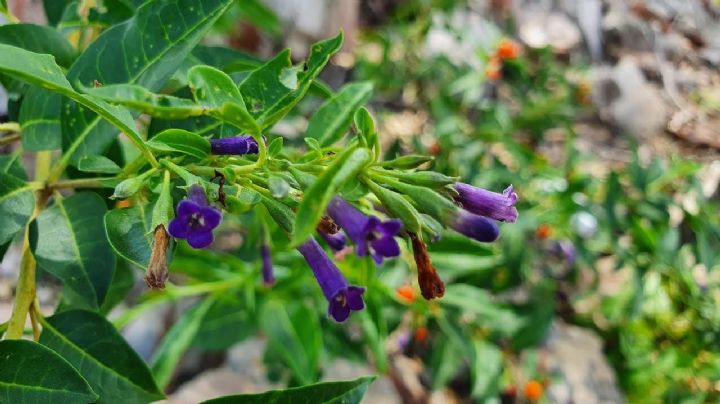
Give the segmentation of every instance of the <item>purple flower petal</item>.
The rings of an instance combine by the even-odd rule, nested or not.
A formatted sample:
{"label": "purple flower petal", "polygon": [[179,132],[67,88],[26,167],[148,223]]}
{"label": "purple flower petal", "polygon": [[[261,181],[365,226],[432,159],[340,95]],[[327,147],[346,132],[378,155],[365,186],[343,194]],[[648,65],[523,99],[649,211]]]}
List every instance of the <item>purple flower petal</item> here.
{"label": "purple flower petal", "polygon": [[241,155],[253,153],[258,153],[258,144],[252,136],[237,136],[220,139],[210,139],[211,149],[211,153],[217,155]]}
{"label": "purple flower petal", "polygon": [[336,299],[334,299],[329,303],[328,314],[338,322],[344,322],[349,316],[351,310],[347,304],[343,295],[339,294]]}
{"label": "purple flower petal", "polygon": [[200,209],[199,215],[203,217],[203,225],[199,227],[199,230],[204,231],[210,231],[219,225],[221,221],[222,217],[221,212],[217,209],[210,207],[204,207]]}
{"label": "purple flower petal", "polygon": [[187,220],[183,220],[182,218],[177,217],[170,221],[168,226],[168,230],[169,234],[176,238],[186,238],[189,233],[189,228]]}
{"label": "purple flower petal", "polygon": [[458,210],[454,217],[451,220],[449,224],[451,228],[466,236],[482,242],[494,242],[499,236],[499,228],[495,222],[483,216],[473,214],[463,210]]}
{"label": "purple flower petal", "polygon": [[373,251],[378,254],[384,257],[396,257],[400,255],[400,249],[398,244],[396,240],[392,237],[384,237],[386,238],[377,239],[370,242]]}
{"label": "purple flower petal", "polygon": [[383,222],[378,225],[375,230],[387,236],[393,237],[401,231],[402,227],[402,221],[395,219],[391,219]]}
{"label": "purple flower petal", "polygon": [[518,198],[511,185],[504,190],[501,194],[467,184],[458,182],[454,187],[458,194],[455,200],[461,204],[463,208],[474,214],[484,216],[498,221],[515,222],[518,216],[517,208],[515,208]]}
{"label": "purple flower petal", "polygon": [[261,246],[262,270],[263,282],[266,286],[270,286],[274,284],[275,280],[272,263],[270,248],[267,243],[263,242]]}
{"label": "purple flower petal", "polygon": [[354,311],[358,311],[364,309],[365,305],[362,296],[366,289],[362,287],[353,286],[349,286],[346,293],[347,299],[347,303],[349,308]]}
{"label": "purple flower petal", "polygon": [[191,186],[187,189],[187,200],[195,203],[200,207],[208,206],[208,202],[206,194],[204,188],[200,185],[196,184]]}
{"label": "purple flower petal", "polygon": [[212,232],[209,231],[205,232],[191,232],[187,237],[187,241],[189,245],[196,249],[208,247],[212,242],[214,238]]}
{"label": "purple flower petal", "polygon": [[330,248],[335,251],[339,251],[343,249],[346,243],[346,239],[344,235],[340,232],[334,234],[330,234],[323,232],[319,232]]}
{"label": "purple flower petal", "polygon": [[199,212],[202,207],[193,201],[187,199],[180,202],[177,207],[176,212],[176,216],[179,218],[186,218],[190,216]]}

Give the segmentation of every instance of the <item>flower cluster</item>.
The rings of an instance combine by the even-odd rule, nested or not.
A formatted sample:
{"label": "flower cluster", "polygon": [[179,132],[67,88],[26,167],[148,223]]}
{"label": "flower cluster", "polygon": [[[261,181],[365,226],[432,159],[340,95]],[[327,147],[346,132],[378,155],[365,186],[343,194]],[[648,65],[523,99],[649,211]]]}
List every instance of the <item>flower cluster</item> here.
{"label": "flower cluster", "polygon": [[[418,283],[424,299],[442,298],[445,290],[444,284],[432,263],[421,234],[403,230],[403,221],[396,219],[382,219],[374,215],[366,214],[353,204],[336,195],[327,206],[326,213],[316,230],[333,251],[352,251],[346,244],[351,242],[358,257],[371,257],[377,265],[381,265],[385,259],[399,257],[401,250],[396,237],[407,237],[411,242],[418,273]],[[500,232],[497,222],[516,222],[518,215],[515,205],[519,198],[510,185],[501,194],[463,183],[450,183],[448,191],[453,197],[455,203],[427,189],[413,199],[421,210],[429,212],[435,204],[442,207],[442,211],[450,213],[439,216],[444,225],[480,242],[494,242],[499,236]],[[301,255],[305,258],[329,304],[328,315],[338,322],[346,321],[352,311],[362,310],[365,305],[363,299],[364,287],[350,285],[341,272],[314,237],[311,237],[297,248]],[[189,245],[195,248],[205,248],[213,242],[213,229],[219,225],[222,217],[220,210],[210,205],[203,186],[193,185],[187,189],[187,197],[177,205],[175,218],[169,223],[168,232],[176,238],[186,239]],[[247,136],[237,136],[230,138],[211,140],[212,152],[216,154],[245,154],[258,152],[258,145],[254,138]],[[263,284],[271,287],[275,281],[272,264],[270,246],[266,236],[260,247]],[[436,202],[418,202],[423,196]],[[416,191],[424,188],[414,187]]]}

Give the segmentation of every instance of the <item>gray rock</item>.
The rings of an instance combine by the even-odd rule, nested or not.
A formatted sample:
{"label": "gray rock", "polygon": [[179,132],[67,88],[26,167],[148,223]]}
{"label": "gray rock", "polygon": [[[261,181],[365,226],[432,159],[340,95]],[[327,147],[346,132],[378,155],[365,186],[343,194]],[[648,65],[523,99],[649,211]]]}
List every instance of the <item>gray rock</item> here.
{"label": "gray rock", "polygon": [[621,403],[625,401],[617,385],[615,373],[608,363],[602,351],[602,340],[591,331],[557,321],[552,326],[546,345],[548,370],[557,376],[547,390],[547,395],[549,402],[561,404],[568,403],[596,404],[605,403]]}

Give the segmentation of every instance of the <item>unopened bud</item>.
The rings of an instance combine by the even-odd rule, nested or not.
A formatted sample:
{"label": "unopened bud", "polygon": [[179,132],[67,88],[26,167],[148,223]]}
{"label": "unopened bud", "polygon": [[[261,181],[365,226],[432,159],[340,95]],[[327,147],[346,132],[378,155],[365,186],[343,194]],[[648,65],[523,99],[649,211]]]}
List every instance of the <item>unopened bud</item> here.
{"label": "unopened bud", "polygon": [[163,225],[158,225],[154,232],[154,242],[145,278],[146,283],[149,288],[158,289],[165,289],[165,282],[169,277],[166,253],[170,238]]}
{"label": "unopened bud", "polygon": [[425,243],[420,239],[416,233],[408,232],[412,244],[414,256],[416,262],[418,273],[418,281],[422,295],[427,300],[441,297],[444,295],[445,287],[436,270],[432,265]]}

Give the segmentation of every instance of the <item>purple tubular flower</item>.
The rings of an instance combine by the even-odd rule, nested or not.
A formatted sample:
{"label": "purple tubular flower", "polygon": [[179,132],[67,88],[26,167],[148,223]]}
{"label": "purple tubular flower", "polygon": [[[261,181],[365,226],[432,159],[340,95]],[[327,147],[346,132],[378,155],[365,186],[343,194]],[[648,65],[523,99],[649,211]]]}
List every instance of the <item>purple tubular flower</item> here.
{"label": "purple tubular flower", "polygon": [[466,236],[481,242],[494,242],[499,236],[499,227],[495,222],[483,216],[478,215],[459,209],[458,210],[449,222],[450,227],[462,234]]}
{"label": "purple tubular flower", "polygon": [[351,311],[355,311],[362,310],[365,306],[362,296],[365,290],[363,287],[351,286],[315,239],[312,236],[308,241],[298,247],[298,251],[302,254],[312,270],[320,287],[329,303],[328,314],[338,322],[344,322],[349,316]]}
{"label": "purple tubular flower", "polygon": [[327,211],[334,221],[341,227],[356,246],[357,256],[367,256],[369,252],[379,266],[385,257],[396,257],[401,253],[397,242],[394,238],[400,231],[402,227],[402,221],[393,219],[382,222],[378,217],[366,215],[340,197],[335,197],[328,206]]}
{"label": "purple tubular flower", "polygon": [[262,270],[263,282],[265,286],[270,286],[274,285],[275,281],[274,273],[272,264],[270,247],[265,241],[261,246]]}
{"label": "purple tubular flower", "polygon": [[180,239],[186,239],[192,248],[204,248],[210,245],[213,240],[213,235],[212,230],[219,225],[222,218],[221,212],[217,209],[209,205],[204,189],[199,185],[192,185],[187,192],[187,198],[179,203],[176,209],[176,217],[169,223],[168,232],[174,237]]}
{"label": "purple tubular flower", "polygon": [[500,221],[514,223],[517,219],[518,213],[515,207],[518,197],[514,191],[512,185],[506,188],[501,194],[467,184],[458,182],[453,186],[459,195],[455,199],[467,210],[472,213]]}
{"label": "purple tubular flower", "polygon": [[326,233],[320,230],[319,233],[323,238],[331,249],[336,252],[341,250],[345,247],[346,243],[346,239],[344,235],[340,232],[333,234]]}
{"label": "purple tubular flower", "polygon": [[219,139],[210,139],[211,149],[211,153],[217,155],[233,155],[254,154],[258,153],[258,145],[255,139],[251,136],[234,136],[236,137],[231,137]]}

